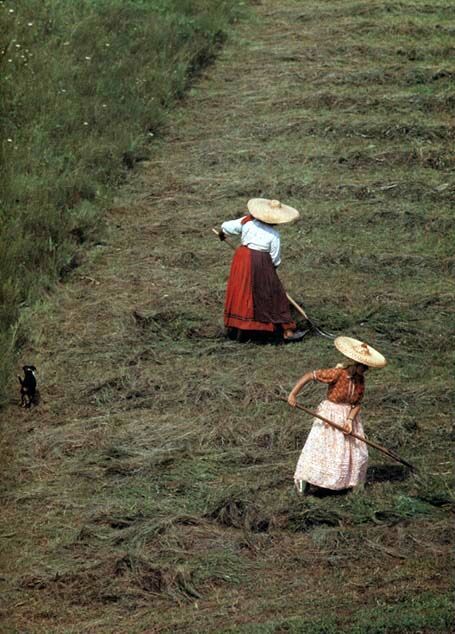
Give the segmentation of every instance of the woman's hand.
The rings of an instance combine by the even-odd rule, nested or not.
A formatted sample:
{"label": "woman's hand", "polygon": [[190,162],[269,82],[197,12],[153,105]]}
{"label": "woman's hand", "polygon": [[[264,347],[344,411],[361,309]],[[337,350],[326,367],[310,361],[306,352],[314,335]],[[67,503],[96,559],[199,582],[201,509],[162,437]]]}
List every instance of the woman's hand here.
{"label": "woman's hand", "polygon": [[296,397],[296,396],[291,393],[293,392],[291,392],[288,397],[288,404],[292,407],[296,407],[297,402]]}
{"label": "woman's hand", "polygon": [[349,434],[352,432],[353,423],[360,412],[361,407],[359,404],[355,406],[351,406],[351,409],[347,417],[346,421],[344,425],[344,433]]}

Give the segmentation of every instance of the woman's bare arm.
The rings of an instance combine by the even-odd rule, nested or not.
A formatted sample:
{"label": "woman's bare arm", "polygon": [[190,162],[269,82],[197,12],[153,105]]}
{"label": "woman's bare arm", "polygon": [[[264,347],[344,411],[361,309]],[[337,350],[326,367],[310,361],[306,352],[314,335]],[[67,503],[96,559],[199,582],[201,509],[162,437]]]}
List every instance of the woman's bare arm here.
{"label": "woman's bare arm", "polygon": [[296,407],[296,398],[299,393],[306,384],[314,380],[313,372],[306,372],[301,378],[295,385],[291,391],[288,396],[288,402],[292,407]]}
{"label": "woman's bare arm", "polygon": [[359,412],[361,408],[361,407],[360,403],[352,408],[348,415],[346,422],[344,426],[345,430],[345,433],[351,433],[352,429],[352,424]]}

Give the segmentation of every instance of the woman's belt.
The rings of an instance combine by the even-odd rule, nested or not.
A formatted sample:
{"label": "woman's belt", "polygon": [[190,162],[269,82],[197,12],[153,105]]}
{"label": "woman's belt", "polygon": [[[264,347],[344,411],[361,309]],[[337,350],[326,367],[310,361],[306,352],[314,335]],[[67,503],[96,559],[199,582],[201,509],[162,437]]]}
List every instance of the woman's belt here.
{"label": "woman's belt", "polygon": [[327,400],[334,404],[347,405],[354,407],[359,404],[360,401],[354,402],[353,403],[340,401],[336,401],[329,397],[327,397]]}

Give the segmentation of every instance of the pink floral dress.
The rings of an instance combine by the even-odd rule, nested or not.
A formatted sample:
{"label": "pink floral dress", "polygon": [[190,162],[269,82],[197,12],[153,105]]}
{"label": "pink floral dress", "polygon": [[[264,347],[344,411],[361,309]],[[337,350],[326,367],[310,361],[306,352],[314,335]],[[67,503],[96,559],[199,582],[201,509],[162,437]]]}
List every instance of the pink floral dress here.
{"label": "pink floral dress", "polygon": [[[355,486],[365,481],[368,458],[367,444],[348,435],[315,418],[311,429],[298,461],[294,476],[294,480],[298,490],[302,492],[304,482],[328,489],[339,490]],[[352,377],[345,368],[330,368],[332,369],[317,370],[312,374],[315,380],[328,384],[327,398],[318,405],[317,413],[339,425],[344,425],[351,409],[361,401],[365,389],[363,377],[356,376]],[[352,431],[360,436],[364,435],[359,413],[353,422]]]}

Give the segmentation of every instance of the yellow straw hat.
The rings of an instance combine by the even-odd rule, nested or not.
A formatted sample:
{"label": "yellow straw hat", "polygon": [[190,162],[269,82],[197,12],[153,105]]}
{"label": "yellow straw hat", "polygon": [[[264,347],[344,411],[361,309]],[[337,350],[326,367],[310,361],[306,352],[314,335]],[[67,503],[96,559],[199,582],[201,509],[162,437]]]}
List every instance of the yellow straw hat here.
{"label": "yellow straw hat", "polygon": [[282,224],[294,221],[300,216],[299,212],[293,208],[284,204],[277,200],[271,200],[259,198],[254,198],[249,200],[247,206],[250,213],[253,217],[267,224]]}
{"label": "yellow straw hat", "polygon": [[383,355],[367,344],[356,339],[344,336],[339,336],[334,341],[335,346],[343,355],[356,362],[375,368],[381,368],[385,366],[387,362]]}

